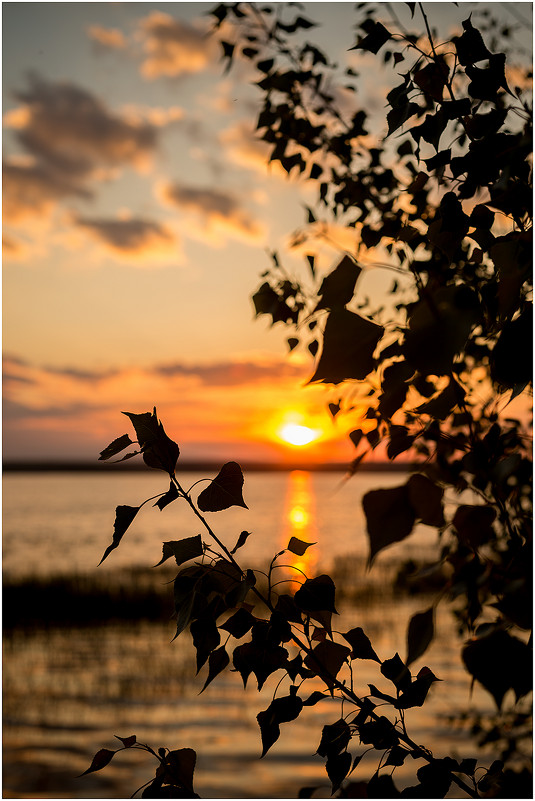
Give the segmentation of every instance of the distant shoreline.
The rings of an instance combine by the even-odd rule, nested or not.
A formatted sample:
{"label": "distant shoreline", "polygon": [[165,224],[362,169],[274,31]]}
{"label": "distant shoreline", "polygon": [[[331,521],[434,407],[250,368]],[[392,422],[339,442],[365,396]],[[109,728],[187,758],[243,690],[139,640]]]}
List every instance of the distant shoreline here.
{"label": "distant shoreline", "polygon": [[[133,464],[124,463],[82,462],[18,462],[5,461],[2,466],[4,473],[23,472],[102,472],[106,471],[137,472],[149,470],[143,463]],[[299,470],[311,472],[348,472],[350,462],[336,463],[276,463],[242,462],[240,466],[244,472],[289,472],[295,470]],[[410,463],[374,462],[365,463],[361,462],[358,467],[358,472],[408,472],[414,466]],[[205,471],[218,472],[222,465],[221,461],[206,461],[202,462],[179,462],[176,473]]]}

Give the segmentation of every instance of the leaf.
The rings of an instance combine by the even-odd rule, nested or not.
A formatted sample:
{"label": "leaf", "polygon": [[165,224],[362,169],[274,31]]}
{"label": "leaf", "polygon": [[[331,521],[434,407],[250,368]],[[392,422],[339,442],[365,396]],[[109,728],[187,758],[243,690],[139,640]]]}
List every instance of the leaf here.
{"label": "leaf", "polygon": [[341,784],[348,774],[351,768],[352,763],[352,759],[351,755],[347,750],[339,754],[334,754],[328,757],[326,764],[326,772],[332,784],[332,795],[340,788]]}
{"label": "leaf", "polygon": [[341,635],[350,643],[352,649],[351,658],[368,659],[381,663],[381,661],[374,650],[369,639],[361,627],[356,627]]}
{"label": "leaf", "polygon": [[415,114],[418,114],[421,110],[420,106],[416,103],[411,101],[406,103],[407,104],[392,109],[387,113],[388,135],[390,135],[403,125],[407,120]]}
{"label": "leaf", "polygon": [[415,512],[416,518],[426,525],[440,527],[444,525],[443,502],[443,489],[434,483],[433,481],[423,474],[416,473],[411,475],[407,483],[409,501]]}
{"label": "leaf", "polygon": [[[170,784],[173,788],[177,788],[187,792],[187,797],[191,797],[195,795],[193,791],[193,778],[196,762],[196,752],[190,748],[184,748],[168,752],[163,761],[160,765],[157,770],[156,776],[162,778],[163,782]],[[172,797],[183,797],[175,792]]]}
{"label": "leaf", "polygon": [[367,529],[370,545],[369,563],[371,564],[376,555],[387,546],[403,540],[410,535],[416,520],[416,515],[410,500],[408,487],[405,485],[397,487],[384,489],[373,490],[365,494],[362,502],[367,524]]}
{"label": "leaf", "polygon": [[380,799],[395,798],[400,796],[400,792],[395,785],[391,774],[380,774],[376,772],[369,781],[366,786],[366,793],[368,798],[375,799]]}
{"label": "leaf", "polygon": [[462,651],[462,659],[467,670],[494,698],[497,707],[500,711],[504,695],[509,689],[513,689],[517,700],[530,692],[532,685],[532,675],[531,648],[519,639],[500,629],[492,629],[481,636],[476,636],[465,645]]}
{"label": "leaf", "polygon": [[304,661],[304,664],[321,677],[329,689],[333,689],[335,685],[335,680],[338,673],[343,665],[351,654],[350,649],[343,645],[328,640],[324,640],[317,645],[307,656]]}
{"label": "leaf", "polygon": [[321,297],[314,311],[325,308],[343,307],[350,302],[353,296],[356,282],[362,270],[351,257],[345,256],[332,272],[324,278],[318,293]]}
{"label": "leaf", "polygon": [[407,652],[406,665],[409,665],[420,657],[426,651],[434,636],[434,608],[431,606],[428,610],[413,615],[410,620],[407,632]]}
{"label": "leaf", "polygon": [[212,681],[227,667],[230,662],[230,659],[226,651],[225,646],[223,646],[211,652],[208,659],[208,666],[209,670],[207,678],[204,685],[199,694],[203,692]]}
{"label": "leaf", "polygon": [[323,348],[315,373],[308,383],[319,382],[338,384],[347,379],[364,380],[374,368],[373,354],[378,343],[384,332],[384,328],[344,308],[335,308],[330,313],[325,326]]}
{"label": "leaf", "polygon": [[316,544],[315,542],[311,543],[306,542],[295,537],[291,537],[287,547],[287,550],[299,556],[303,555],[309,547]]}
{"label": "leaf", "polygon": [[179,498],[179,494],[177,489],[175,485],[171,482],[169,490],[162,497],[158,499],[154,505],[158,507],[161,511],[168,505],[175,500]]}
{"label": "leaf", "polygon": [[421,707],[424,703],[431,685],[433,683],[440,680],[435,676],[429,668],[423,667],[419,672],[416,678],[405,691],[401,693],[398,700],[394,705],[399,709],[405,709],[417,707]]}
{"label": "leaf", "polygon": [[248,508],[244,501],[242,491],[244,479],[240,466],[235,462],[225,463],[216,477],[207,488],[202,491],[198,497],[197,502],[199,509],[204,512],[214,512],[226,509],[234,505],[242,507],[246,509]]}
{"label": "leaf", "polygon": [[196,649],[197,675],[203,666],[208,658],[211,652],[215,650],[220,642],[220,634],[215,622],[212,618],[199,618],[191,623],[190,630],[193,640],[193,644]]}
{"label": "leaf", "polygon": [[377,54],[379,50],[391,37],[389,31],[379,22],[368,19],[360,26],[367,34],[365,37],[359,39],[357,43],[351,50],[362,49]]}
{"label": "leaf", "polygon": [[326,699],[330,699],[331,697],[330,695],[317,691],[313,691],[309,697],[303,702],[303,706],[313,706],[320,701]]}
{"label": "leaf", "polygon": [[245,635],[251,628],[255,622],[254,616],[247,610],[243,608],[240,608],[223,623],[220,628],[228,632],[235,638],[239,639]]}
{"label": "leaf", "polygon": [[295,605],[306,612],[313,612],[326,611],[338,614],[335,605],[335,586],[331,577],[324,574],[312,579],[306,579],[294,596]]}
{"label": "leaf", "polygon": [[89,768],[81,774],[79,777],[83,776],[96,771],[100,770],[109,764],[116,752],[108,749],[100,749],[95,755]]}
{"label": "leaf", "polygon": [[480,31],[473,27],[470,17],[462,22],[464,33],[459,37],[453,37],[452,41],[455,45],[459,62],[463,66],[471,65],[479,61],[488,59],[491,55],[484,43]]}
{"label": "leaf", "polygon": [[317,754],[323,757],[329,757],[337,754],[345,750],[351,739],[351,729],[345,720],[342,718],[332,724],[325,725],[322,730],[321,740],[317,750]]}
{"label": "leaf", "polygon": [[271,746],[276,742],[280,735],[279,723],[288,722],[296,719],[302,710],[303,704],[302,699],[294,693],[288,696],[274,699],[266,710],[261,712],[257,716],[257,720],[260,727],[263,748],[261,756],[263,758]]}
{"label": "leaf", "polygon": [[233,656],[233,663],[236,670],[241,674],[245,689],[250,673],[254,673],[260,690],[269,676],[277,670],[286,666],[288,655],[288,651],[280,645],[268,645],[251,642],[237,647],[234,651]]}
{"label": "leaf", "polygon": [[123,412],[131,421],[134,427],[139,444],[143,453],[143,459],[149,467],[163,470],[173,476],[180,451],[178,445],[169,438],[163,428],[162,423],[158,420],[155,406],[152,412],[138,414]]}
{"label": "leaf", "polygon": [[123,505],[116,507],[116,514],[112,542],[105,551],[103,556],[98,565],[100,565],[114,549],[118,547],[123,536],[135,517],[141,507],[134,507]]}
{"label": "leaf", "polygon": [[113,735],[122,742],[124,747],[126,748],[130,748],[131,747],[135,744],[137,740],[136,735],[134,735],[124,738],[117,735]]}
{"label": "leaf", "polygon": [[126,434],[116,439],[111,443],[101,452],[99,456],[99,460],[106,460],[117,454],[123,450],[130,445],[134,444],[130,439],[130,437]]}
{"label": "leaf", "polygon": [[163,555],[161,561],[154,567],[157,567],[164,563],[167,559],[174,556],[178,566],[189,560],[197,557],[203,555],[203,545],[200,534],[195,536],[176,541],[172,541],[164,542],[162,547]]}
{"label": "leaf", "polygon": [[383,662],[381,666],[381,673],[388,679],[393,682],[398,690],[403,690],[410,686],[411,682],[411,675],[408,669],[401,659],[397,652],[392,658]]}

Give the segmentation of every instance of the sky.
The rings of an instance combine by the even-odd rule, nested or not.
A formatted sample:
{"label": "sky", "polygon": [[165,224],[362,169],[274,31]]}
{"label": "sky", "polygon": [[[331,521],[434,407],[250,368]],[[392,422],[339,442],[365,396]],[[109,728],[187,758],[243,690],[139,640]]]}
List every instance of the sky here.
{"label": "sky", "polygon": [[[92,461],[111,440],[129,430],[121,411],[144,412],[156,407],[168,434],[180,444],[183,459],[348,461],[353,451],[346,434],[356,423],[331,418],[325,407],[337,398],[337,389],[305,385],[314,371],[310,354],[298,350],[289,355],[286,340],[291,333],[281,323],[270,329],[265,317],[255,321],[251,297],[270,262],[268,251],[282,252],[290,271],[305,275],[306,249],[288,253],[289,234],[305,222],[304,206],[312,201],[311,189],[276,168],[266,169],[266,147],[252,135],[261,97],[253,83],[260,75],[243,62],[227,75],[215,40],[207,34],[212,3],[59,3],[3,2],[3,447],[5,461]],[[349,67],[356,56],[347,51],[355,43],[354,3],[307,3],[305,12],[322,24],[310,36]],[[380,114],[391,76],[375,68],[361,73],[358,103]],[[294,447],[280,438],[282,425],[305,425],[316,434],[312,443]],[[318,260],[319,278],[335,266],[348,241],[341,233],[337,247],[322,246]],[[461,4],[457,10],[450,4],[434,4],[435,15],[447,28],[473,4]],[[383,292],[392,279],[378,269],[365,273],[362,291]],[[347,92],[341,102],[354,102]]]}

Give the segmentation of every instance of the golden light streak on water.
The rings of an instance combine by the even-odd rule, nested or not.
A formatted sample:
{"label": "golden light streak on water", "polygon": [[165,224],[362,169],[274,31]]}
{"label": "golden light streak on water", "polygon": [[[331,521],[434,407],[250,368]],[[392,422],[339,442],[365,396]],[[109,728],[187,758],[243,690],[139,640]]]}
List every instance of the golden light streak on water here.
{"label": "golden light streak on water", "polygon": [[[315,496],[312,481],[312,475],[307,471],[295,470],[290,473],[288,479],[288,487],[285,502],[280,541],[281,549],[287,547],[292,537],[308,543],[316,543],[318,539],[318,533],[316,519]],[[286,566],[278,572],[293,581],[287,588],[292,593],[296,592],[299,586],[296,582],[302,583],[306,577],[312,577],[318,562],[319,552],[319,545],[311,545],[301,556],[287,551],[279,561]],[[284,577],[280,575],[276,578],[280,580]]]}

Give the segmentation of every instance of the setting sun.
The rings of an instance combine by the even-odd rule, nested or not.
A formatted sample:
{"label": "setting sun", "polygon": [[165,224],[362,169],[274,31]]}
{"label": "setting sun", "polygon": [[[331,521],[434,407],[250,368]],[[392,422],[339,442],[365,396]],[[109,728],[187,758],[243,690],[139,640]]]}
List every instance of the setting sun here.
{"label": "setting sun", "polygon": [[298,447],[310,444],[312,442],[318,438],[319,434],[317,430],[310,428],[306,426],[294,423],[288,423],[281,427],[278,433],[281,439],[290,444]]}

